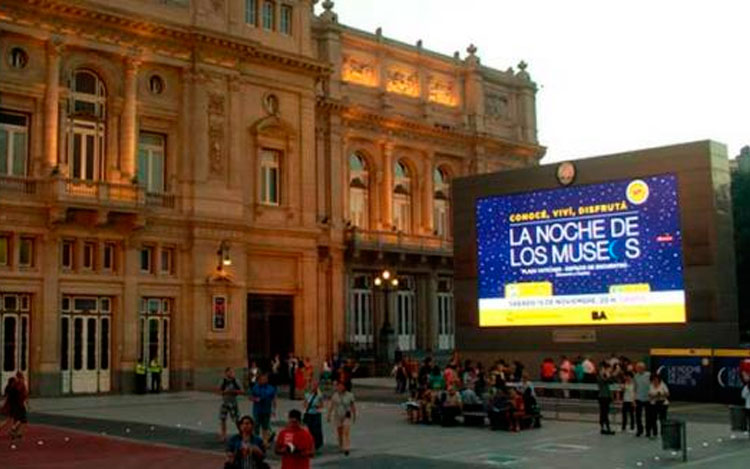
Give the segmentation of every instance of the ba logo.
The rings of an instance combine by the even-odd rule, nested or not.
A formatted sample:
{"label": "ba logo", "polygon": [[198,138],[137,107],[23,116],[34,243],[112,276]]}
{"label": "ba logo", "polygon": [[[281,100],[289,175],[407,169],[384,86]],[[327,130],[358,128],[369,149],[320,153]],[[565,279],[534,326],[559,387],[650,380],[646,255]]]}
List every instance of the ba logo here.
{"label": "ba logo", "polygon": [[605,312],[603,311],[592,311],[591,314],[592,320],[596,321],[607,320],[608,318]]}
{"label": "ba logo", "polygon": [[647,184],[642,180],[634,180],[629,183],[626,189],[626,197],[629,202],[635,205],[639,205],[644,203],[648,199],[649,193],[649,188]]}

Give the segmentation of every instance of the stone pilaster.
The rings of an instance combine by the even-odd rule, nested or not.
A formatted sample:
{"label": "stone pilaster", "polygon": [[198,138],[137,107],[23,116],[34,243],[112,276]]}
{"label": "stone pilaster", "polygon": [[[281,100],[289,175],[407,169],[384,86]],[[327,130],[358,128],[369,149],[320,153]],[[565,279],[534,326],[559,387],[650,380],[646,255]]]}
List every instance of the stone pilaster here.
{"label": "stone pilaster", "polygon": [[394,162],[393,157],[394,145],[390,142],[382,143],[383,180],[381,186],[382,190],[381,224],[383,230],[389,230],[393,224],[393,219],[392,215],[393,203],[392,197],[393,193],[393,170]]}
{"label": "stone pilaster", "polygon": [[423,233],[427,235],[432,235],[434,230],[433,210],[434,194],[434,169],[433,156],[432,154],[428,154],[424,164],[425,170],[422,187],[422,225]]}

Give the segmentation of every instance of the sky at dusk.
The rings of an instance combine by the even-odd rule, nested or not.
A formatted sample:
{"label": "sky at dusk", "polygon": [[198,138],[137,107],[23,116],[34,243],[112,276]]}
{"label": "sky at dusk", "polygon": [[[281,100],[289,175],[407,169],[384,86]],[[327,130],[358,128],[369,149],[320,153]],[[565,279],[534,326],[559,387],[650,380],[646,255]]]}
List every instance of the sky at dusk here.
{"label": "sky at dusk", "polygon": [[482,64],[503,70],[523,60],[529,64],[528,71],[539,87],[537,95],[537,120],[540,143],[548,148],[543,164],[553,162],[709,138],[727,144],[729,157],[735,157],[742,146],[750,144],[750,2],[731,0],[630,0],[626,2],[587,0],[336,0],[334,10],[343,24],[372,32],[380,25],[385,36],[412,44],[422,38],[424,48],[450,55],[459,50],[463,59],[468,44],[475,43]]}

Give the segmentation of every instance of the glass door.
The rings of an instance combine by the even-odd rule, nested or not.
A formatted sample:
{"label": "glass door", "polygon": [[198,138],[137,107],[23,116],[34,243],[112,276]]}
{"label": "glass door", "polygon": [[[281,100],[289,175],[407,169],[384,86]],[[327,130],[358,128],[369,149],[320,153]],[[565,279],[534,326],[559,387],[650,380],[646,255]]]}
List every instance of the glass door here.
{"label": "glass door", "polygon": [[155,358],[161,367],[161,373],[160,386],[161,390],[169,390],[170,360],[170,318],[172,298],[142,298],[141,302],[140,337],[140,360],[147,366],[147,382],[149,389],[151,384],[151,378],[150,364]]}
{"label": "glass door", "polygon": [[107,297],[63,297],[63,312],[61,320],[61,365],[63,393],[102,393],[111,391],[111,365],[110,361],[111,339],[111,299]]}
{"label": "glass door", "polygon": [[19,371],[23,373],[28,383],[29,322],[30,300],[30,295],[16,294],[5,294],[0,297],[0,381],[4,387],[8,379]]}

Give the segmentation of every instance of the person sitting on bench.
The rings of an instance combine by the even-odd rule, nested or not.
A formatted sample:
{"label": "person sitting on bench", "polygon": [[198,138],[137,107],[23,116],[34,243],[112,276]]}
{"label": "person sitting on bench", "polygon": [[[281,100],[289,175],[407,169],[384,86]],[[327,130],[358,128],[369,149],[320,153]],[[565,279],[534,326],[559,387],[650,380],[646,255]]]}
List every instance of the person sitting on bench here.
{"label": "person sitting on bench", "polygon": [[509,412],[511,408],[506,391],[502,390],[497,390],[494,395],[488,406],[488,415],[491,427],[494,430],[509,428],[510,424]]}
{"label": "person sitting on bench", "polygon": [[519,432],[521,428],[521,422],[526,415],[525,409],[525,405],[523,397],[515,388],[510,388],[510,402],[512,407],[511,416],[511,431]]}
{"label": "person sitting on bench", "polygon": [[456,390],[455,386],[451,386],[442,404],[442,422],[443,426],[452,426],[456,425],[456,417],[461,414],[462,403],[460,394]]}

